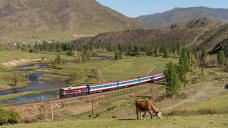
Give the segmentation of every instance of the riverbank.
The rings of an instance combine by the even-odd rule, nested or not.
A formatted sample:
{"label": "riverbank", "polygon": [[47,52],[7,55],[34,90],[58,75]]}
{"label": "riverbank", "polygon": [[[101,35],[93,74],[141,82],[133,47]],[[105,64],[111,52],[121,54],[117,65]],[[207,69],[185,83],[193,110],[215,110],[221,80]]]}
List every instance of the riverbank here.
{"label": "riverbank", "polygon": [[[10,100],[15,99],[19,97],[34,96],[45,94],[50,93],[58,92],[58,88],[53,89],[44,90],[36,91],[31,91],[18,93],[2,96],[0,98],[0,102],[4,102]],[[57,93],[56,96],[57,98]]]}

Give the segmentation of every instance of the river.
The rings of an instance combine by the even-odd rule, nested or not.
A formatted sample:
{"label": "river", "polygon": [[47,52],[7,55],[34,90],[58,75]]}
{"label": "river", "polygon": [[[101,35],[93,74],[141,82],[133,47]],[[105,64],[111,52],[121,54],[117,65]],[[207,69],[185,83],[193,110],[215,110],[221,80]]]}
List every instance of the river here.
{"label": "river", "polygon": [[[32,91],[38,91],[50,89],[56,89],[67,86],[67,83],[63,81],[65,80],[54,79],[50,80],[46,80],[41,77],[48,73],[42,70],[43,69],[47,69],[48,67],[48,63],[39,63],[35,64],[31,64],[23,66],[20,66],[14,67],[14,70],[24,72],[24,71],[28,71],[35,67],[36,67],[35,71],[27,76],[27,78],[31,81],[29,85],[27,87],[19,89],[12,90],[0,91],[0,96],[4,96],[12,94],[27,92]],[[28,95],[20,97],[6,101],[2,102],[0,102],[0,106],[1,105],[12,103],[15,103],[28,102],[46,100],[56,98],[57,98],[58,94],[58,91],[50,93],[45,93],[38,95],[36,94],[32,95]],[[96,60],[110,60],[114,58],[111,56],[102,55],[100,56],[91,58],[91,59]]]}
{"label": "river", "polygon": [[[48,64],[46,63],[39,63],[37,64],[33,64],[22,66],[18,66],[14,68],[14,70],[21,71],[27,71],[31,69],[35,66],[37,69],[32,73],[27,76],[27,78],[31,81],[29,85],[27,87],[19,89],[12,90],[0,91],[0,96],[2,96],[19,93],[31,91],[39,91],[44,90],[58,88],[65,87],[68,85],[62,80],[57,79],[51,80],[46,80],[41,77],[46,74],[48,73],[44,71],[41,69],[48,68]],[[57,91],[53,93],[46,93],[39,95],[31,95],[20,97],[6,101],[2,102],[0,102],[0,104],[16,103],[21,102],[29,102],[34,101],[47,100],[51,98],[56,98],[58,94],[58,91]]]}

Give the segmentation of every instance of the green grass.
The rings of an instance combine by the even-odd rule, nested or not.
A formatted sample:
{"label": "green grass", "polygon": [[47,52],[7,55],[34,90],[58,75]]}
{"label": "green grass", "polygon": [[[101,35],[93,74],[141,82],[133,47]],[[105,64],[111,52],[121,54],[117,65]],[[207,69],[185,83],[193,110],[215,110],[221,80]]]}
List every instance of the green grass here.
{"label": "green grass", "polygon": [[[44,76],[43,77],[43,78],[48,79],[58,78],[69,77],[72,72],[76,69],[79,69],[84,72],[85,68],[87,71],[86,76],[90,76],[85,79],[79,83],[76,84],[98,83],[95,77],[95,73],[92,73],[91,74],[91,69],[95,69],[98,66],[102,68],[103,72],[104,80],[107,81],[112,81],[130,78],[148,74],[153,72],[162,71],[164,70],[165,64],[169,61],[174,59],[165,59],[158,57],[125,57],[124,59],[120,60],[91,60],[85,63],[78,63],[70,62],[74,60],[74,58],[72,57],[66,57],[66,56],[62,54],[61,57],[68,60],[72,60],[65,64],[61,65],[61,69],[56,69],[53,73],[49,73]],[[4,60],[6,61],[10,60],[10,58],[12,59],[13,54],[18,54],[17,58],[25,58],[23,57],[32,58],[37,58],[42,57],[43,54],[39,54],[36,55],[19,51],[10,51],[8,56],[10,56],[8,59],[6,55],[1,55],[0,60]],[[9,69],[2,68],[2,70],[0,70],[0,84],[5,85],[9,85],[10,81],[9,78],[14,72],[13,70],[9,68]],[[31,94],[31,92],[25,93],[20,93],[12,95],[1,97],[0,100],[1,101],[12,99],[30,94]],[[54,56],[50,53],[48,54],[44,54],[44,55],[48,56],[50,59]],[[3,91],[4,90],[11,86],[1,86]],[[5,51],[1,53],[9,53]],[[108,55],[113,55],[109,53],[108,53]]]}
{"label": "green grass", "polygon": [[56,56],[56,55],[49,53],[43,53],[45,54],[37,53],[31,53],[18,50],[13,50],[9,51],[0,51],[0,63],[1,63],[14,60],[23,59],[41,59],[43,57],[46,59],[50,59]]}
{"label": "green grass", "polygon": [[147,119],[147,120],[124,119],[97,119],[83,120],[69,121],[49,122],[43,122],[28,124],[22,124],[11,126],[6,126],[3,128],[74,128],[125,128],[175,128],[227,128],[228,126],[228,115],[205,115],[203,116],[198,116],[178,117],[180,116],[164,117],[164,118],[160,120],[155,118],[156,119],[151,120]]}
{"label": "green grass", "polygon": [[189,109],[188,107],[188,110],[192,110],[207,109],[212,109],[217,111],[221,111],[228,110],[228,95],[221,95],[223,96],[219,96],[208,101],[204,102],[201,103],[190,107]]}
{"label": "green grass", "polygon": [[[125,57],[124,59],[120,60],[92,60],[88,62],[84,63],[68,63],[64,65],[61,65],[61,69],[55,71],[55,75],[64,76],[70,76],[70,74],[74,72],[75,69],[80,69],[83,73],[86,69],[89,73],[85,73],[86,76],[91,76],[91,70],[91,69],[95,69],[98,67],[102,68],[103,73],[104,81],[112,81],[130,78],[148,74],[154,72],[163,71],[165,66],[168,61],[172,60],[174,59],[166,59],[168,60],[158,57]],[[82,83],[93,83],[97,82],[94,74],[94,76],[84,80]]]}

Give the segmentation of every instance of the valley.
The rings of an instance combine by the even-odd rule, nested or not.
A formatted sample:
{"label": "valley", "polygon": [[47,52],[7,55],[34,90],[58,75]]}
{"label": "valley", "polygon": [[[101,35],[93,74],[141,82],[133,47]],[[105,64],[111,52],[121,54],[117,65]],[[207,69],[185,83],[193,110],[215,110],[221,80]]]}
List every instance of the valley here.
{"label": "valley", "polygon": [[[135,11],[144,11],[132,7],[139,7],[148,8],[145,1],[141,3],[130,1],[129,6],[123,5],[127,0],[120,3],[117,1],[87,0],[0,0],[0,127],[7,128],[66,128],[73,127],[88,128],[92,127],[103,128],[146,128],[150,127],[159,128],[228,128],[228,16],[227,7],[223,8],[225,4],[219,8],[209,8],[207,3],[203,3],[194,2],[198,7],[190,7],[183,8],[172,5],[172,9],[159,13],[137,16],[133,17],[129,15],[125,16],[126,12],[131,10],[131,15]],[[143,115],[142,120],[137,120],[136,110]],[[149,2],[150,8],[157,10],[153,6],[157,2]],[[125,11],[115,8],[120,4]],[[172,3],[176,0],[167,2],[167,6]],[[144,118],[143,112],[147,112]],[[210,5],[218,5],[219,3]]]}

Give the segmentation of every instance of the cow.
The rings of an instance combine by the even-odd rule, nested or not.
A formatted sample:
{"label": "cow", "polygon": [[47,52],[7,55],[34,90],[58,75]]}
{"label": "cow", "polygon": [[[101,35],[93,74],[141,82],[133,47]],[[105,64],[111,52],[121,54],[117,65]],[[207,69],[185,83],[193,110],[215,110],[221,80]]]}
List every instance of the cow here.
{"label": "cow", "polygon": [[153,118],[152,115],[154,112],[161,120],[162,116],[162,113],[158,107],[152,100],[148,99],[137,99],[135,102],[136,109],[137,119],[138,121],[140,117],[141,120],[143,116],[144,118],[146,114],[147,111],[150,115],[151,119]]}

